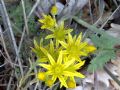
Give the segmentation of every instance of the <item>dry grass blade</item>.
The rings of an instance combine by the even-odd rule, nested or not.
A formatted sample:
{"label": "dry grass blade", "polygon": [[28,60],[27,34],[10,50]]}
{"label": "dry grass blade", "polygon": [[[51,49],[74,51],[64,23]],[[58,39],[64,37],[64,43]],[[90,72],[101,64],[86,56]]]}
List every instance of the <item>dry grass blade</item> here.
{"label": "dry grass blade", "polygon": [[[1,41],[3,43],[3,47],[7,56],[7,57],[9,61],[12,62],[11,58],[7,50],[6,45],[4,39],[2,29],[0,25],[0,29]],[[13,66],[10,62],[11,65],[12,68]]]}
{"label": "dry grass blade", "polygon": [[24,0],[21,0],[23,11],[24,20],[25,24],[25,29],[27,33],[28,34],[29,34],[29,30],[27,22],[27,19],[25,7]]}

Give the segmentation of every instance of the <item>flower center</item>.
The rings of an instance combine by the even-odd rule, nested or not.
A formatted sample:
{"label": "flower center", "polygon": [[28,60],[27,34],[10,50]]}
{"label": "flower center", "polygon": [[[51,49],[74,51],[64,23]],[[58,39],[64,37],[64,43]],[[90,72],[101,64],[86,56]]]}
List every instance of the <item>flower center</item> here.
{"label": "flower center", "polygon": [[79,49],[78,46],[77,46],[73,44],[74,45],[70,45],[68,49],[68,52],[73,55],[77,55],[79,53]]}
{"label": "flower center", "polygon": [[60,65],[56,65],[54,68],[53,66],[54,74],[58,75],[57,76],[62,74],[63,70],[62,71],[62,66]]}
{"label": "flower center", "polygon": [[64,40],[65,36],[65,34],[63,30],[57,30],[54,32],[56,39],[60,40]]}

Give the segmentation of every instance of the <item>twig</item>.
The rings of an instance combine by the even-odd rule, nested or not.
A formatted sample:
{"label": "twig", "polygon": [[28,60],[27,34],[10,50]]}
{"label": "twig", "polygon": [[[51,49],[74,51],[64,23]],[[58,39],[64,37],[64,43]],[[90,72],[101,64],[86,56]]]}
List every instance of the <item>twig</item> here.
{"label": "twig", "polygon": [[[7,50],[5,42],[3,36],[2,29],[0,25],[0,29],[1,41],[3,43],[3,47],[7,56],[8,60],[11,60],[9,61],[12,62],[11,58]],[[12,67],[14,66],[10,63],[11,67]]]}
{"label": "twig", "polygon": [[[28,20],[38,5],[38,4],[40,1],[41,0],[37,0],[30,12],[27,17],[26,21],[28,22]],[[25,33],[25,28],[24,26],[21,38],[18,49],[18,53],[19,53],[21,48],[24,37]]]}
{"label": "twig", "polygon": [[5,64],[0,65],[0,68],[6,65],[8,63],[3,63]]}
{"label": "twig", "polygon": [[117,11],[120,7],[120,5],[119,5],[116,10],[112,13],[106,21],[100,28],[101,30],[105,25],[112,17]]}
{"label": "twig", "polygon": [[[0,49],[0,52],[7,62],[13,65],[14,66],[20,67],[19,66],[19,65],[12,62],[13,61],[10,62],[4,55]],[[27,66],[22,66],[25,67],[29,67]]]}
{"label": "twig", "polygon": [[93,16],[91,8],[91,1],[89,0],[89,11],[92,23],[93,25],[94,19],[93,21]]}
{"label": "twig", "polygon": [[12,72],[7,86],[7,90],[12,90],[10,88],[13,77],[12,78],[13,74],[13,70]]}
{"label": "twig", "polygon": [[28,20],[33,13],[36,8],[40,2],[40,0],[37,0],[33,7],[32,8],[30,12],[27,17]]}
{"label": "twig", "polygon": [[94,90],[98,90],[98,79],[97,74],[98,73],[94,72]]}
{"label": "twig", "polygon": [[6,21],[8,22],[6,22],[8,26],[11,37],[15,51],[18,62],[20,67],[21,74],[23,77],[23,70],[21,62],[19,56],[18,52],[15,38],[13,32],[9,18],[5,5],[4,0],[1,0],[1,3],[3,7],[4,14],[6,18]]}
{"label": "twig", "polygon": [[27,19],[25,7],[25,4],[23,0],[21,0],[23,12],[24,19],[25,25],[25,29],[27,34],[29,34],[29,30],[28,26],[27,22],[28,24]]}
{"label": "twig", "polygon": [[111,73],[107,67],[108,66],[104,66],[104,70],[108,73],[115,82],[120,86],[120,80],[119,80]]}

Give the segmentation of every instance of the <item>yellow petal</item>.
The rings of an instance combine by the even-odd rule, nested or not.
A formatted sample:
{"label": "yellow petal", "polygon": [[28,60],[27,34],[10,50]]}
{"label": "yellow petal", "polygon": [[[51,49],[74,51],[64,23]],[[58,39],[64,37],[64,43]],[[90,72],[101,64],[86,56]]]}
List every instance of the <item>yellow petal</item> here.
{"label": "yellow petal", "polygon": [[67,88],[68,88],[67,84],[63,76],[60,76],[58,77],[62,85],[66,87]]}
{"label": "yellow petal", "polygon": [[73,43],[72,35],[69,33],[68,34],[68,43]]}
{"label": "yellow petal", "polygon": [[62,53],[60,51],[59,56],[57,62],[58,64],[62,64]]}
{"label": "yellow petal", "polygon": [[36,49],[39,49],[39,46],[36,40],[34,38],[34,45]]}
{"label": "yellow petal", "polygon": [[51,72],[50,70],[46,72],[46,75],[53,75],[52,70]]}
{"label": "yellow petal", "polygon": [[40,29],[45,29],[47,27],[44,25],[40,27],[42,28]]}
{"label": "yellow petal", "polygon": [[58,42],[65,48],[67,48],[67,44],[65,42],[61,41]]}
{"label": "yellow petal", "polygon": [[75,44],[78,45],[80,44],[82,38],[82,34],[81,32],[76,40]]}
{"label": "yellow petal", "polygon": [[48,57],[51,64],[52,65],[56,64],[55,63],[55,60],[53,58],[50,54],[47,54]]}
{"label": "yellow petal", "polygon": [[48,58],[38,58],[37,61],[38,63],[43,62],[47,62],[48,60]]}
{"label": "yellow petal", "polygon": [[40,19],[38,20],[40,23],[44,23],[44,19]]}
{"label": "yellow petal", "polygon": [[44,48],[42,47],[40,47],[41,51],[47,56],[48,51]]}
{"label": "yellow petal", "polygon": [[89,46],[85,46],[87,47],[85,48],[88,53],[93,52],[96,50],[96,47],[92,45],[87,45]]}
{"label": "yellow petal", "polygon": [[54,52],[54,45],[52,40],[50,40],[50,51],[53,52]]}
{"label": "yellow petal", "polygon": [[75,72],[75,76],[80,78],[84,78],[86,77],[82,74],[77,72]]}
{"label": "yellow petal", "polygon": [[80,47],[79,48],[81,49],[85,47],[85,46],[89,44],[86,42],[82,42],[81,44],[80,42]]}
{"label": "yellow petal", "polygon": [[66,76],[71,76],[69,77],[74,76],[81,78],[85,78],[86,77],[82,74],[75,71],[76,72],[65,71],[62,73]]}
{"label": "yellow petal", "polygon": [[71,81],[76,82],[73,75],[72,77],[71,75],[70,79]]}
{"label": "yellow petal", "polygon": [[39,64],[39,65],[48,70],[52,69],[51,68],[51,66],[46,64]]}
{"label": "yellow petal", "polygon": [[64,67],[64,68],[68,68],[71,64],[74,64],[75,60],[76,59],[73,59],[67,62],[65,62]]}
{"label": "yellow petal", "polygon": [[51,34],[45,37],[45,39],[48,39],[56,37],[54,35],[54,34]]}
{"label": "yellow petal", "polygon": [[80,67],[84,65],[85,61],[81,61],[81,62],[75,65],[74,66],[76,70],[79,69],[80,69]]}
{"label": "yellow petal", "polygon": [[69,54],[66,50],[62,50],[62,53],[65,54]]}
{"label": "yellow petal", "polygon": [[63,71],[63,75],[68,76],[72,77],[70,76],[75,76],[77,75],[73,72],[67,71]]}
{"label": "yellow petal", "polygon": [[54,74],[52,78],[53,84],[56,80],[57,78]]}

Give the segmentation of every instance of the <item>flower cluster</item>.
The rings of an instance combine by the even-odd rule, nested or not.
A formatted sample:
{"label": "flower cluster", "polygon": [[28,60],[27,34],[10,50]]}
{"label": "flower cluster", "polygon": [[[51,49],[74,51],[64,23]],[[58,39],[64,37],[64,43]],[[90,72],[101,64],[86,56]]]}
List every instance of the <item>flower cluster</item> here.
{"label": "flower cluster", "polygon": [[[55,83],[59,81],[61,87],[63,86],[67,88],[72,88],[76,87],[76,84],[75,77],[84,78],[86,77],[81,73],[78,70],[84,65],[85,61],[86,60],[82,60],[81,57],[85,57],[96,50],[96,48],[92,45],[90,45],[86,42],[82,40],[82,33],[81,33],[77,36],[72,36],[71,33],[73,30],[69,28],[65,28],[64,23],[64,21],[58,24],[56,21],[55,16],[45,15],[43,15],[43,19],[41,19],[38,21],[42,24],[41,29],[45,29],[50,31],[50,34],[46,36],[45,40],[46,39],[49,39],[49,44],[45,45],[43,45],[43,39],[40,40],[40,44],[37,43],[35,39],[34,42],[34,48],[31,49],[36,53],[38,59],[37,61],[39,66],[43,68],[43,70],[39,72],[38,71],[37,78],[40,80],[45,82],[47,84],[45,85],[51,86]],[[55,15],[57,10],[55,6],[51,9],[54,11],[51,11],[52,15]]]}

